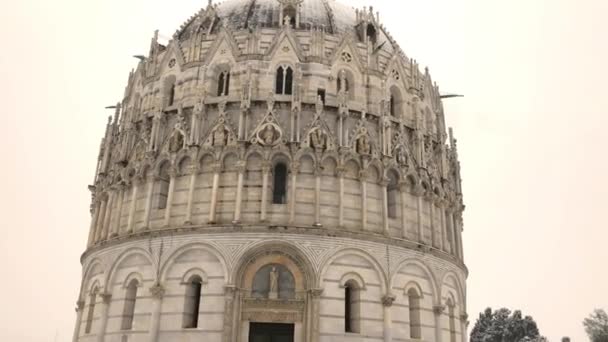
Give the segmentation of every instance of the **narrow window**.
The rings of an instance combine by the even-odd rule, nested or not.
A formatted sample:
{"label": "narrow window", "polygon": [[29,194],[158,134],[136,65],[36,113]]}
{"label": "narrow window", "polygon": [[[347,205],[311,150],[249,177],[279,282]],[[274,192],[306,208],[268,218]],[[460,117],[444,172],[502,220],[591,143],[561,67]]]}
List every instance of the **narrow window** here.
{"label": "narrow window", "polygon": [[391,172],[389,176],[389,183],[387,187],[387,202],[388,200],[387,206],[388,212],[387,214],[389,218],[397,218],[398,206],[398,190],[397,177]]}
{"label": "narrow window", "polygon": [[273,174],[273,204],[286,204],[287,182],[287,169],[286,164],[280,163],[275,166]]}
{"label": "narrow window", "polygon": [[131,330],[133,326],[133,321],[135,309],[138,288],[139,282],[134,278],[127,287],[125,296],[123,314],[121,328],[123,330]]}
{"label": "narrow window", "polygon": [[345,332],[352,333],[360,333],[359,324],[359,291],[357,285],[350,281],[345,284],[345,313],[344,318],[345,328]]}
{"label": "narrow window", "polygon": [[349,82],[347,78],[345,77],[339,77],[337,80],[337,86],[338,92],[343,91],[347,92],[348,90],[349,92]]}
{"label": "narrow window", "polygon": [[224,94],[225,96],[229,95],[230,83],[230,72],[226,72],[225,81],[225,85]]}
{"label": "narrow window", "polygon": [[175,86],[174,84],[170,86],[168,97],[168,106],[172,106],[174,104],[175,94]]}
{"label": "narrow window", "polygon": [[225,73],[223,72],[221,73],[220,74],[218,80],[218,85],[217,96],[222,96],[224,95],[225,77]]}
{"label": "narrow window", "polygon": [[368,41],[375,45],[376,41],[377,33],[376,29],[373,24],[369,24],[367,28],[366,34],[367,34]]}
{"label": "narrow window", "polygon": [[158,204],[157,207],[159,209],[166,209],[168,196],[169,185],[169,181],[165,179],[161,179],[158,184],[159,184]]}
{"label": "narrow window", "polygon": [[85,328],[85,334],[87,334],[91,333],[91,331],[95,310],[95,309],[97,289],[94,289],[90,295],[89,300],[89,306],[86,323]]}
{"label": "narrow window", "polygon": [[326,101],[325,102],[326,97],[326,93],[325,89],[318,89],[317,93],[321,98],[322,102],[325,103]]}
{"label": "narrow window", "polygon": [[284,76],[284,69],[283,67],[279,67],[277,70],[276,79],[276,94],[283,94]]}
{"label": "narrow window", "polygon": [[412,288],[408,292],[409,317],[410,335],[410,339],[421,339],[420,306],[420,297],[416,290]]}
{"label": "narrow window", "polygon": [[291,67],[288,67],[286,71],[285,82],[285,93],[286,95],[290,95],[292,94],[293,82],[293,71]]}
{"label": "narrow window", "polygon": [[188,282],[186,290],[186,294],[184,308],[184,319],[183,328],[189,329],[198,328],[198,321],[200,305],[202,282],[201,278],[199,276],[195,276]]}
{"label": "narrow window", "polygon": [[391,95],[390,100],[390,115],[392,116],[396,116],[395,99],[394,95]]}

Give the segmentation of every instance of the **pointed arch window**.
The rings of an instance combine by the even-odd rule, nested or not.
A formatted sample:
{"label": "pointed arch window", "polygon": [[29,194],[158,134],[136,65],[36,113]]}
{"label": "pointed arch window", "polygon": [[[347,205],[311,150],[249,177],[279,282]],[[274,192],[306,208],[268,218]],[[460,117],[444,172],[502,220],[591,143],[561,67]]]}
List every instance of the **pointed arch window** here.
{"label": "pointed arch window", "polygon": [[409,319],[410,337],[412,339],[421,339],[421,316],[420,299],[420,295],[414,288],[410,288],[408,292]]}
{"label": "pointed arch window", "polygon": [[168,97],[168,106],[172,106],[174,104],[175,98],[175,84],[172,84],[170,87]]}
{"label": "pointed arch window", "polygon": [[170,183],[169,168],[169,164],[167,161],[161,168],[160,172],[160,176],[157,182],[158,186],[157,205],[157,209],[166,209],[168,198],[169,187]]}
{"label": "pointed arch window", "polygon": [[124,302],[123,314],[122,318],[121,329],[124,330],[131,330],[133,326],[133,322],[135,310],[137,295],[139,285],[139,281],[133,278],[127,287]]}
{"label": "pointed arch window", "polygon": [[187,284],[184,308],[183,327],[187,329],[191,329],[198,328],[199,324],[199,316],[201,295],[202,285],[202,279],[198,276],[193,276]]}
{"label": "pointed arch window", "polygon": [[98,289],[96,288],[91,291],[91,293],[89,297],[89,305],[86,322],[85,325],[85,334],[87,334],[91,333],[92,325],[94,317],[95,311],[96,301]]}
{"label": "pointed arch window", "polygon": [[221,72],[218,78],[218,85],[217,96],[227,96],[229,95],[230,85],[230,72],[228,71],[225,71]]}
{"label": "pointed arch window", "polygon": [[353,281],[347,281],[344,287],[344,293],[345,299],[344,303],[345,307],[344,321],[345,327],[345,332],[350,333],[360,333],[360,289],[358,285]]}
{"label": "pointed arch window", "polygon": [[398,187],[398,183],[397,181],[398,177],[391,172],[389,175],[389,183],[387,187],[387,204],[388,214],[387,212],[388,217],[393,219],[398,217],[398,196],[399,192]]}
{"label": "pointed arch window", "polygon": [[293,91],[293,69],[288,66],[280,66],[277,70],[276,75],[275,90],[276,94],[285,95],[291,95]]}
{"label": "pointed arch window", "polygon": [[273,204],[286,204],[287,194],[287,166],[283,163],[279,163],[274,167],[273,178]]}

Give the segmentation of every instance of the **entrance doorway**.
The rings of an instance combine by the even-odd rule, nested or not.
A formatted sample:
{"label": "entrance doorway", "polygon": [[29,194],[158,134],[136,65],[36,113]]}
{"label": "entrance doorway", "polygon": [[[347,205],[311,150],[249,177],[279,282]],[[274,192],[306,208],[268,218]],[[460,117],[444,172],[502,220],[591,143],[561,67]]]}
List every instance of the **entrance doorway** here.
{"label": "entrance doorway", "polygon": [[286,324],[264,323],[254,323],[250,323],[249,342],[294,342],[294,324]]}

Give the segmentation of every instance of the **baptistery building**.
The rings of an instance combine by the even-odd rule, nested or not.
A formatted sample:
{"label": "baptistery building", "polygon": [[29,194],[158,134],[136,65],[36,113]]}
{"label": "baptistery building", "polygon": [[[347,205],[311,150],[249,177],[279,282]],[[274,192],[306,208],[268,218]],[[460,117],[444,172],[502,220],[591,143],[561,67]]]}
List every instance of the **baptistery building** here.
{"label": "baptistery building", "polygon": [[124,95],[108,123],[100,148],[92,191],[91,222],[87,247],[81,259],[83,269],[73,342],[249,342],[412,341],[463,342],[467,340],[466,286],[467,270],[462,258],[463,203],[456,141],[446,126],[441,96],[427,69],[405,55],[372,8],[355,8],[330,0],[228,0],[219,4],[210,3],[185,22],[166,43],[154,33],[149,50],[129,76]]}

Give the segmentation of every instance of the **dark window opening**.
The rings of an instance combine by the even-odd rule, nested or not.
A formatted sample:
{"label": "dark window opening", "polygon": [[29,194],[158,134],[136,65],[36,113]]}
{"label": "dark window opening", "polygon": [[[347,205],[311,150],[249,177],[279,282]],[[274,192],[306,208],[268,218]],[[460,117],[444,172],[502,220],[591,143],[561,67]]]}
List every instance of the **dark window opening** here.
{"label": "dark window opening", "polygon": [[168,106],[172,106],[174,104],[175,96],[175,85],[171,85],[169,92],[168,102]]}
{"label": "dark window opening", "polygon": [[123,317],[121,327],[122,330],[131,330],[133,326],[133,322],[136,302],[138,287],[139,284],[137,280],[132,280],[128,285],[126,293],[124,302]]}
{"label": "dark window opening", "polygon": [[392,116],[396,116],[395,103],[395,97],[392,95],[391,94],[390,101],[390,115]]}
{"label": "dark window opening", "polygon": [[283,12],[283,18],[284,22],[280,24],[284,26],[286,17],[289,16],[289,23],[290,27],[295,28],[296,28],[296,14],[297,16],[296,10],[291,6],[287,6]]}
{"label": "dark window opening", "polygon": [[[340,78],[340,76],[337,80],[337,86],[338,92],[343,91],[347,92],[348,90],[349,92],[349,82],[347,78]],[[345,84],[342,84],[343,83]]]}
{"label": "dark window opening", "polygon": [[410,329],[410,339],[421,339],[420,302],[420,298],[418,294],[414,289],[410,289],[408,292],[409,319]]}
{"label": "dark window opening", "polygon": [[277,69],[276,80],[276,85],[275,90],[276,94],[292,95],[293,89],[293,69],[290,67],[283,68],[282,66]]}
{"label": "dark window opening", "polygon": [[345,331],[348,332],[354,332],[352,326],[352,290],[350,285],[346,285],[345,290]]}
{"label": "dark window opening", "polygon": [[317,94],[317,95],[321,97],[322,102],[325,103],[326,101],[326,90],[324,89],[318,89]]}
{"label": "dark window opening", "polygon": [[157,209],[166,209],[168,197],[169,187],[169,181],[165,179],[161,179],[159,182],[159,189],[158,200]]}
{"label": "dark window opening", "polygon": [[184,322],[183,327],[189,329],[198,328],[199,321],[200,301],[201,297],[202,281],[200,277],[196,276],[188,283],[186,291],[185,305],[184,312]]}
{"label": "dark window opening", "polygon": [[371,24],[369,24],[367,28],[366,33],[368,40],[369,41],[374,44],[376,43],[377,32],[375,27]]}
{"label": "dark window opening", "polygon": [[229,95],[230,73],[226,71],[221,73],[220,74],[218,80],[218,85],[217,96],[225,96]]}
{"label": "dark window opening", "polygon": [[285,93],[286,95],[290,95],[292,94],[293,78],[293,70],[289,67],[288,67],[286,72],[285,83]]}
{"label": "dark window opening", "polygon": [[274,171],[273,178],[274,176],[273,183],[273,204],[286,204],[287,184],[287,168],[284,164],[280,163],[275,166]]}
{"label": "dark window opening", "polygon": [[97,290],[93,290],[93,291],[90,296],[89,308],[85,327],[85,334],[87,334],[91,333],[93,318],[95,310],[96,294]]}
{"label": "dark window opening", "polygon": [[276,78],[276,94],[283,94],[284,73],[284,71],[283,67],[279,67],[277,71]]}

